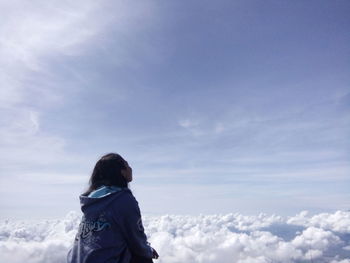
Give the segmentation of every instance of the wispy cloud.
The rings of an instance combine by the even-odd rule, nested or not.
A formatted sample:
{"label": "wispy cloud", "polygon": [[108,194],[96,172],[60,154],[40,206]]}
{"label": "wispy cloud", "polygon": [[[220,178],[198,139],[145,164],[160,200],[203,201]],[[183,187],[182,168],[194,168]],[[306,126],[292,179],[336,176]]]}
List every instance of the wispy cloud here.
{"label": "wispy cloud", "polygon": [[[105,43],[104,35],[113,23],[113,30],[120,31],[120,40],[127,31],[138,30],[133,19],[139,15],[151,16],[151,8],[147,4],[142,4],[137,8],[122,1],[112,3],[108,1],[102,1],[98,3],[94,1],[56,1],[48,3],[44,1],[36,1],[29,3],[21,1],[1,2],[1,15],[4,22],[0,24],[0,56],[1,60],[0,83],[1,87],[0,96],[0,104],[1,126],[0,130],[2,146],[0,152],[2,165],[18,165],[23,162],[27,164],[67,161],[69,152],[65,150],[66,145],[65,138],[56,132],[48,132],[42,124],[42,116],[46,115],[49,110],[61,105],[67,94],[72,94],[72,90],[78,90],[82,88],[78,85],[88,76],[71,68],[74,78],[69,81],[71,85],[66,85],[67,81],[55,63],[71,57],[81,57],[92,51],[95,47],[101,48]],[[124,54],[118,57],[125,64],[128,59]]]}
{"label": "wispy cloud", "polygon": [[96,34],[97,28],[91,21],[91,27],[82,28],[83,21],[88,21],[89,14],[93,8],[93,3],[86,2],[81,8],[62,2],[60,7],[42,2],[27,3],[20,1],[14,1],[10,3],[2,3],[1,14],[5,22],[0,25],[0,52],[1,62],[0,83],[2,87],[0,97],[0,105],[1,125],[0,130],[2,146],[0,152],[2,166],[9,173],[9,167],[17,167],[17,173],[21,164],[32,165],[36,163],[54,163],[60,160],[66,154],[64,150],[65,144],[64,138],[53,134],[48,134],[41,130],[41,122],[40,118],[42,109],[30,103],[34,96],[38,96],[42,102],[58,94],[53,91],[49,91],[51,85],[36,86],[30,85],[31,74],[40,74],[40,76],[51,74],[46,65],[51,56],[72,54],[79,51],[79,47],[89,38]]}

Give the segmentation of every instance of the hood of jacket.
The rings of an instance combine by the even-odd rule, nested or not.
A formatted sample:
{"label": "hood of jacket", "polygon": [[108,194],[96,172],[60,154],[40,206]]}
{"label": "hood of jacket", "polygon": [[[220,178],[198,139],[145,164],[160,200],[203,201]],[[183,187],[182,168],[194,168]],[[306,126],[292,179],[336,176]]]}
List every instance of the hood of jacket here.
{"label": "hood of jacket", "polygon": [[105,209],[105,207],[109,205],[112,201],[119,197],[124,193],[127,192],[131,192],[130,189],[111,186],[101,186],[101,187],[92,192],[87,196],[81,195],[79,196],[80,202],[81,210],[84,214],[92,212],[95,213],[101,210]]}

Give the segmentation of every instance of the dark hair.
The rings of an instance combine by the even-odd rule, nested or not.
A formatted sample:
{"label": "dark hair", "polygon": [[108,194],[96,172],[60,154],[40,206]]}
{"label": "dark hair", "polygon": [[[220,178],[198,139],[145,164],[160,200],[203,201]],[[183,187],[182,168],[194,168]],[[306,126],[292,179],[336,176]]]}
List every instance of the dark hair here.
{"label": "dark hair", "polygon": [[128,183],[126,179],[122,175],[121,170],[127,168],[125,164],[126,161],[118,154],[114,153],[110,153],[101,157],[97,162],[94,168],[91,176],[89,181],[89,185],[88,190],[82,195],[86,196],[99,187],[103,185],[110,186],[115,186],[119,187],[128,188]]}

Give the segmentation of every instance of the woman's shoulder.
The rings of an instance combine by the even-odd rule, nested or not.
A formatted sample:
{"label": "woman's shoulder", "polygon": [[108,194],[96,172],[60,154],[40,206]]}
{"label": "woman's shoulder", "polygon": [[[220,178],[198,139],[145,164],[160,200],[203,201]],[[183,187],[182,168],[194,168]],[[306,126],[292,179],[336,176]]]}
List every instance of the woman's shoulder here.
{"label": "woman's shoulder", "polygon": [[122,192],[126,195],[129,196],[133,196],[133,193],[129,188],[125,187],[126,188],[122,188]]}
{"label": "woman's shoulder", "polygon": [[134,202],[138,203],[134,195],[133,196],[133,192],[128,188],[123,188],[122,190],[119,198],[117,198],[117,200],[123,203],[134,203]]}
{"label": "woman's shoulder", "polygon": [[130,189],[123,189],[119,196],[113,200],[113,204],[112,205],[115,211],[119,211],[117,212],[126,215],[131,213],[135,213],[136,210],[137,212],[139,208],[138,206],[138,202]]}

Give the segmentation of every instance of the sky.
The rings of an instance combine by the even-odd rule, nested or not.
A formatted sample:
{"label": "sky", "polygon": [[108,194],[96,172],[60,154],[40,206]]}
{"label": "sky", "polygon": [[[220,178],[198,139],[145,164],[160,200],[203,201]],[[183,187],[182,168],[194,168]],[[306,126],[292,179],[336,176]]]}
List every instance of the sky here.
{"label": "sky", "polygon": [[147,215],[218,213],[238,212],[243,214],[270,213],[293,215],[303,210],[315,213],[350,209],[350,143],[348,139],[350,132],[350,2],[345,0],[330,1],[120,1],[0,1],[0,168],[0,218],[45,218],[60,217],[70,211],[80,210],[78,196],[85,190],[95,162],[104,154],[114,152],[121,154],[133,169],[134,179],[129,185],[139,203],[142,213]]}

